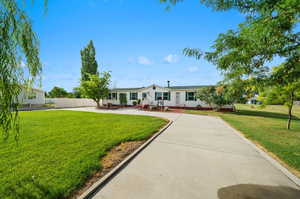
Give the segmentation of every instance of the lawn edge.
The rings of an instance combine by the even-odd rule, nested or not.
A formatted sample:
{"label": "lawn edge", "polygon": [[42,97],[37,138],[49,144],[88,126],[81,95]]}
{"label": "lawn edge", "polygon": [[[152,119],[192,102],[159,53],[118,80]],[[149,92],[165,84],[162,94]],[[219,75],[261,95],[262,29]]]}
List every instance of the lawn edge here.
{"label": "lawn edge", "polygon": [[224,119],[219,116],[211,116],[217,118],[221,121],[227,126],[233,130],[236,134],[237,135],[258,152],[261,156],[269,162],[277,169],[279,170],[286,176],[294,183],[299,187],[300,187],[300,179],[293,171],[294,169],[288,165],[282,160],[273,153],[269,151],[259,143],[246,137],[244,133],[235,128],[230,124],[224,120]]}
{"label": "lawn edge", "polygon": [[121,171],[141,152],[152,142],[162,133],[173,123],[173,121],[169,121],[168,123],[157,132],[153,135],[144,143],[139,147],[132,153],[129,155],[121,162],[114,168],[100,179],[96,182],[82,194],[78,197],[76,198],[81,199],[86,199],[90,198],[100,191],[109,181]]}

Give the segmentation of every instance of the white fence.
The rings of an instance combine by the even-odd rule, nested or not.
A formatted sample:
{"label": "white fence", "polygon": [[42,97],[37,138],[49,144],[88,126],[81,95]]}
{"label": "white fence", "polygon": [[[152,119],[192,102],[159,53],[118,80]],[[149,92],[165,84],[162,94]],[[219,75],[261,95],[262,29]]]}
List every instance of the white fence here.
{"label": "white fence", "polygon": [[54,104],[56,108],[66,108],[77,107],[81,107],[96,106],[96,104],[92,99],[80,98],[46,98],[46,104]]}

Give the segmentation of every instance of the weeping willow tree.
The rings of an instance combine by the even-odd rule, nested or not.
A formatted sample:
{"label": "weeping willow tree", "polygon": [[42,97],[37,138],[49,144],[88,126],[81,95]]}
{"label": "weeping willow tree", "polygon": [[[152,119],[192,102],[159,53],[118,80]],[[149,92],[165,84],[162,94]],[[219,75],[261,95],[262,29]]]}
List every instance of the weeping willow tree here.
{"label": "weeping willow tree", "polygon": [[20,8],[16,0],[0,0],[0,111],[0,127],[4,138],[7,139],[13,131],[16,139],[19,131],[18,112],[18,95],[20,94],[22,87],[28,88],[40,77],[42,66],[39,57],[39,45],[38,40],[34,32],[33,32],[31,23],[25,12]]}

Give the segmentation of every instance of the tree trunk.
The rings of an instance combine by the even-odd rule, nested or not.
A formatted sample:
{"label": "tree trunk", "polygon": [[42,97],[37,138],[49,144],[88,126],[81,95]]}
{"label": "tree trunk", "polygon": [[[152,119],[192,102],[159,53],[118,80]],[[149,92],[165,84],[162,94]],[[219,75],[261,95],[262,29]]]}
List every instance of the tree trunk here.
{"label": "tree trunk", "polygon": [[98,101],[100,100],[96,101],[97,105],[97,108],[100,109],[100,101]]}
{"label": "tree trunk", "polygon": [[289,107],[288,108],[288,116],[289,116],[287,125],[287,129],[290,130],[291,123],[292,119],[292,110],[294,102],[294,93],[292,93],[291,98],[291,103]]}
{"label": "tree trunk", "polygon": [[292,108],[290,107],[289,106],[289,110],[288,113],[289,111],[289,116],[287,125],[287,129],[290,130],[290,128],[292,117],[292,111],[291,113]]}

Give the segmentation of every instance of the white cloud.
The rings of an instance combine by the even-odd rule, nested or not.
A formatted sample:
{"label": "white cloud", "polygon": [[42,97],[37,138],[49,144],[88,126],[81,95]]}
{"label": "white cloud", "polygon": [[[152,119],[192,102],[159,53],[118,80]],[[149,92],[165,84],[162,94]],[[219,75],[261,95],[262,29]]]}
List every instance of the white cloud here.
{"label": "white cloud", "polygon": [[139,56],[137,59],[138,64],[147,65],[153,64],[152,63],[147,57],[143,56]]}
{"label": "white cloud", "polygon": [[169,54],[168,56],[164,57],[164,62],[167,63],[171,64],[172,63],[176,63],[178,60],[178,56],[173,54]]}
{"label": "white cloud", "polygon": [[195,72],[199,70],[200,69],[196,66],[191,66],[193,67],[189,67],[188,70],[190,72]]}

